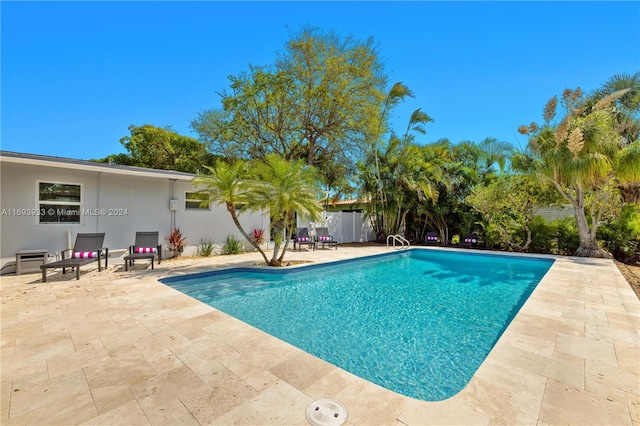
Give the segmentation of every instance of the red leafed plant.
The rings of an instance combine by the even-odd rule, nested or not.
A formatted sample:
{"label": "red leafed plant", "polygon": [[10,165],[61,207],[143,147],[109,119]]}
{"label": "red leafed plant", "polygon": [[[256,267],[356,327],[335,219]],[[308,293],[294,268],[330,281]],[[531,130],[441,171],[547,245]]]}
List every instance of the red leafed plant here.
{"label": "red leafed plant", "polygon": [[264,230],[262,229],[254,229],[251,234],[248,235],[254,240],[257,245],[261,245],[264,241]]}
{"label": "red leafed plant", "polygon": [[170,235],[165,238],[169,243],[169,250],[173,253],[175,257],[179,257],[183,250],[186,245],[186,238],[183,238],[181,233],[178,228],[174,228],[174,229]]}

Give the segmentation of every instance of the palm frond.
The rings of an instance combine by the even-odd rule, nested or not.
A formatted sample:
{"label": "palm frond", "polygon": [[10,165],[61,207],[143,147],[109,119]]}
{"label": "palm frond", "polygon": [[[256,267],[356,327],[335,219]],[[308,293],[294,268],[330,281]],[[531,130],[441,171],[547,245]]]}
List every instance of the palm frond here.
{"label": "palm frond", "polygon": [[640,183],[640,141],[635,141],[620,152],[617,158],[618,168],[618,177],[623,181],[627,183]]}

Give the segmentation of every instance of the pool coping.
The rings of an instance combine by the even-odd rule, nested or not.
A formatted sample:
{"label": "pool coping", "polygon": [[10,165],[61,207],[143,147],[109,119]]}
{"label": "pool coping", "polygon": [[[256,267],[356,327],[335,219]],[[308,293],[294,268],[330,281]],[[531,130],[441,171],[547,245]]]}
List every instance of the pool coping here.
{"label": "pool coping", "polygon": [[[628,424],[640,422],[640,330],[640,303],[611,260],[542,256],[556,260],[512,321],[467,386],[460,393],[442,402],[420,401],[394,393],[333,366],[160,283],[160,277],[183,272],[176,267],[124,274],[117,269],[110,278],[91,270],[79,282],[58,280],[42,285],[23,277],[2,277],[2,422],[24,424],[47,418],[52,424],[87,423],[122,423],[305,424],[304,411],[314,399],[331,398],[344,403],[349,411],[348,424],[552,424],[561,423]],[[337,253],[321,253],[321,262],[342,255],[354,257],[384,249],[352,251],[340,247]],[[138,378],[119,377],[134,353]],[[42,398],[42,387],[59,390],[57,397]],[[317,260],[317,253],[294,254]],[[18,290],[33,295],[21,301]],[[99,320],[91,320],[86,312],[97,313]],[[71,407],[60,411],[62,400]],[[126,397],[116,395],[115,389],[125,393]]]}

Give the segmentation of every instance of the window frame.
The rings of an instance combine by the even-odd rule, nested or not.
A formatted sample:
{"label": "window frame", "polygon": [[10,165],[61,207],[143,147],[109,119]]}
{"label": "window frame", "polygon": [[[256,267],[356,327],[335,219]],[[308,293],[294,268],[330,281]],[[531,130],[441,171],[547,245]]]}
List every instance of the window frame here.
{"label": "window frame", "polygon": [[[203,206],[199,205],[196,207],[190,207],[188,203],[197,201],[200,203],[207,201],[205,194],[201,194],[197,191],[185,191],[185,201],[184,205],[185,211],[207,211],[211,210],[212,202],[207,206]],[[202,196],[198,198],[189,198],[190,194],[197,195]]]}
{"label": "window frame", "polygon": [[[83,207],[84,203],[84,184],[76,182],[68,182],[52,179],[50,180],[36,180],[35,185],[35,203],[39,212],[45,211],[51,208],[66,208],[64,209],[72,208],[77,209],[78,215],[78,221],[68,222],[57,221],[55,222],[42,222],[43,214],[36,215],[35,219],[38,226],[66,226],[83,225],[84,223]],[[75,186],[79,187],[79,193],[80,201],[67,201],[45,200],[41,200],[40,185],[42,184]]]}

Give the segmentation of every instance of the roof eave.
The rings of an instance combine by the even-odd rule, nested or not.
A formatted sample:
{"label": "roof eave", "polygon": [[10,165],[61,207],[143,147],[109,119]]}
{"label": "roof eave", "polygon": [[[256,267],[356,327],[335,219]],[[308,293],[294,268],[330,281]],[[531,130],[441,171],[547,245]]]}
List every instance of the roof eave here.
{"label": "roof eave", "polygon": [[195,177],[195,175],[181,172],[157,170],[126,166],[113,165],[104,163],[93,163],[88,161],[62,158],[51,158],[29,154],[24,154],[2,151],[0,154],[0,161],[10,163],[60,168],[93,172],[143,177],[159,178],[189,181]]}

